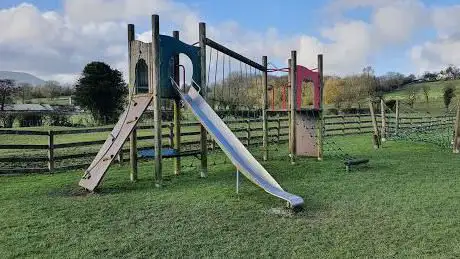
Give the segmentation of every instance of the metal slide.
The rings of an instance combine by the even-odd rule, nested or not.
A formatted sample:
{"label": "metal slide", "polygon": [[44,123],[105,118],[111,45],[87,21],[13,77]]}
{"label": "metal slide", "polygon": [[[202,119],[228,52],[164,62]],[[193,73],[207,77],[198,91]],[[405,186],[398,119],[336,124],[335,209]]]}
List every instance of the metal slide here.
{"label": "metal slide", "polygon": [[152,100],[154,95],[148,94],[143,95],[136,95],[131,99],[127,109],[122,115],[100,150],[89,167],[85,172],[85,174],[78,184],[90,191],[92,191],[99,185],[112,162],[133,130],[142,114],[146,109]]}
{"label": "metal slide", "polygon": [[291,208],[298,208],[302,206],[304,202],[302,198],[284,191],[276,181],[256,159],[252,155],[227,126],[207,103],[195,88],[191,87],[186,93],[179,91],[183,100],[186,102],[200,122],[213,137],[221,148],[231,160],[240,172],[244,174],[247,178],[270,194],[288,202]]}

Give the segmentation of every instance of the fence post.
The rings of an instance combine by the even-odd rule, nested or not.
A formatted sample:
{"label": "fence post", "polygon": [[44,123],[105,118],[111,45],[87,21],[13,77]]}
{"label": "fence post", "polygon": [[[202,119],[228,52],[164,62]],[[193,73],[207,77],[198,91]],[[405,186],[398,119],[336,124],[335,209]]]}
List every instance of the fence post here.
{"label": "fence post", "polygon": [[117,156],[117,158],[120,168],[123,164],[123,145],[119,152]]}
{"label": "fence post", "polygon": [[362,131],[361,115],[360,113],[357,114],[358,120],[358,124],[359,130],[358,128],[360,134]]}
{"label": "fence post", "polygon": [[399,100],[396,100],[396,106],[395,123],[395,132],[397,136],[399,133],[400,114]]}
{"label": "fence post", "polygon": [[375,149],[378,149],[380,145],[380,136],[379,132],[376,118],[374,110],[374,108],[372,100],[369,100],[369,107],[371,115],[371,118],[373,126],[373,144]]}
{"label": "fence post", "polygon": [[277,118],[277,144],[281,143],[280,142],[281,126],[281,120],[279,116]]}
{"label": "fence post", "polygon": [[54,152],[54,132],[51,130],[49,130],[48,133],[48,167],[49,173],[53,173],[55,167]]}
{"label": "fence post", "polygon": [[381,105],[381,141],[384,142],[386,141],[386,119],[385,104],[383,99],[382,98],[380,103]]}
{"label": "fence post", "polygon": [[453,152],[455,153],[459,153],[460,143],[460,102],[458,102],[457,105],[457,111],[454,126],[454,130],[453,147]]}
{"label": "fence post", "polygon": [[344,114],[341,115],[342,121],[342,135],[345,135],[345,119]]}
{"label": "fence post", "polygon": [[246,121],[247,125],[246,129],[247,135],[247,146],[249,147],[251,143],[251,132],[250,119],[247,119]]}

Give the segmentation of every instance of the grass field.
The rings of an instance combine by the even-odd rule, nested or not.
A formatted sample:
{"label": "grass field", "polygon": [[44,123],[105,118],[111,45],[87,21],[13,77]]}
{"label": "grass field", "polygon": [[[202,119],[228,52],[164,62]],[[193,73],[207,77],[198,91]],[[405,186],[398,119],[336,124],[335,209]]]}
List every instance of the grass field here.
{"label": "grass field", "polygon": [[[451,86],[455,88],[456,94],[460,98],[460,80],[453,80],[451,81],[447,81],[429,82],[409,85],[400,90],[398,90],[384,95],[385,100],[401,100],[403,103],[408,101],[407,100],[410,92],[415,91],[416,93],[416,98],[413,109],[406,106],[405,109],[403,106],[402,112],[411,112],[418,111],[422,113],[429,113],[433,115],[439,115],[445,113],[446,111],[443,98],[444,90],[446,86]],[[449,108],[449,112],[455,112],[457,98],[454,98]],[[423,88],[427,86],[429,87],[428,97],[429,97],[427,104],[423,89]]]}
{"label": "grass field", "polygon": [[246,180],[242,184],[239,196],[235,192],[234,168],[230,165],[212,166],[208,179],[200,179],[195,168],[186,169],[181,176],[171,176],[171,162],[167,160],[164,166],[166,176],[165,186],[161,189],[154,188],[152,180],[152,162],[143,162],[140,167],[140,180],[135,184],[128,182],[128,168],[115,166],[110,171],[99,193],[87,195],[77,187],[81,171],[52,175],[35,175],[20,177],[0,177],[0,204],[0,258],[27,257],[85,258],[104,257],[294,257],[312,258],[377,257],[460,257],[460,183],[456,180],[460,163],[457,156],[434,146],[419,143],[389,142],[380,150],[372,150],[370,137],[362,136],[334,139],[340,145],[345,145],[353,155],[372,159],[369,165],[346,174],[340,160],[333,158],[320,162],[309,159],[298,159],[295,166],[290,165],[283,146],[271,162],[263,164],[286,190],[303,197],[306,203],[303,211],[294,215],[282,210],[283,202],[270,196]]}

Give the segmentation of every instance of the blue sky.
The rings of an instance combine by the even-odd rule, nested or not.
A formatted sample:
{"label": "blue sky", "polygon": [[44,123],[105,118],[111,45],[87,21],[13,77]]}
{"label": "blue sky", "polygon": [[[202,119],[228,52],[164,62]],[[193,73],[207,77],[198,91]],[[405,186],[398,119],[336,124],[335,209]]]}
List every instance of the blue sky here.
{"label": "blue sky", "polygon": [[[236,35],[220,30],[222,34],[219,39],[225,44],[227,40],[233,46],[245,46],[247,35],[259,35],[250,39],[253,46],[263,46],[276,63],[283,63],[289,52],[288,47],[300,49],[301,61],[310,64],[315,58],[315,51],[325,53],[326,65],[330,65],[331,73],[343,74],[358,73],[363,65],[372,65],[378,75],[391,71],[397,71],[405,73],[420,73],[425,70],[437,69],[449,63],[455,63],[456,59],[449,56],[447,51],[458,43],[453,37],[457,32],[450,28],[448,34],[440,36],[446,24],[442,17],[455,19],[449,9],[459,8],[459,0],[441,0],[437,1],[419,0],[343,0],[309,1],[287,0],[283,1],[243,0],[224,1],[206,0],[184,0],[180,1],[164,0],[137,0],[141,4],[150,7],[153,1],[159,5],[174,4],[182,15],[192,14],[199,21],[205,21],[217,30],[224,28],[222,24],[233,22],[238,28]],[[26,2],[35,9],[36,14],[44,16],[44,25],[37,29],[47,30],[41,27],[52,26],[45,12],[55,12],[61,21],[70,21],[72,30],[76,28],[74,21],[78,18],[78,26],[86,29],[84,22],[86,18],[90,21],[96,21],[101,28],[109,22],[135,22],[139,33],[148,31],[148,14],[155,11],[146,10],[142,19],[138,9],[135,13],[111,14],[103,13],[109,8],[104,8],[100,10],[107,19],[98,19],[96,11],[85,13],[85,5],[94,5],[87,10],[98,9],[97,3],[110,2],[110,7],[122,6],[130,0],[91,1],[87,0],[30,0]],[[24,1],[10,0],[1,0],[0,11],[18,12],[24,10],[12,10],[21,5]],[[166,12],[162,17],[166,17],[163,28],[171,28],[178,25],[186,29],[190,24],[183,24],[176,18],[168,19],[172,12]],[[9,67],[6,63],[0,61],[0,70],[12,69],[21,70],[20,64]],[[14,35],[4,40],[0,37],[0,44],[10,41],[11,46],[3,47],[14,48],[13,39],[23,39]],[[67,70],[57,71],[56,75],[72,74],[70,66]],[[246,49],[244,53],[260,55],[260,50]],[[276,29],[276,38],[267,38],[268,32]],[[99,46],[103,48],[113,50],[123,42],[113,46]],[[35,71],[46,76],[54,76],[48,71]],[[286,56],[279,52],[286,43]],[[63,49],[48,49],[50,53],[63,51]],[[30,10],[20,14],[34,16]],[[121,55],[116,61],[122,66]],[[26,26],[19,24],[17,27],[25,30]],[[94,39],[102,45],[104,39]],[[75,48],[75,56],[80,56]],[[29,66],[22,70],[31,70]],[[455,40],[447,43],[446,39]],[[91,58],[85,55],[82,59]],[[124,31],[118,32],[124,36]]]}

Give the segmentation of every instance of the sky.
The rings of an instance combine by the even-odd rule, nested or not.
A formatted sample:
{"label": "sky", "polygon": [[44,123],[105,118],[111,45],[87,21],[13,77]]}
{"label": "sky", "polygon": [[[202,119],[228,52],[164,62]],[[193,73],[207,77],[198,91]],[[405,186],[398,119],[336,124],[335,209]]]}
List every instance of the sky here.
{"label": "sky", "polygon": [[150,37],[150,14],[160,14],[161,33],[170,35],[172,30],[181,30],[181,40],[192,44],[198,40],[198,22],[207,22],[208,37],[252,59],[260,61],[262,55],[267,55],[270,62],[279,66],[284,66],[291,50],[298,50],[298,63],[312,68],[316,67],[317,54],[324,54],[324,68],[326,74],[343,75],[360,73],[363,67],[372,66],[378,75],[392,71],[417,75],[427,71],[438,71],[449,64],[460,65],[460,0],[301,0],[268,1],[264,0],[110,0],[30,0],[26,2],[14,0],[0,0],[0,70],[7,70],[28,72],[48,80],[55,80],[65,83],[72,83],[78,76],[85,64],[94,60],[103,61],[127,74],[127,64],[126,23],[136,24],[136,38],[147,41]]}

